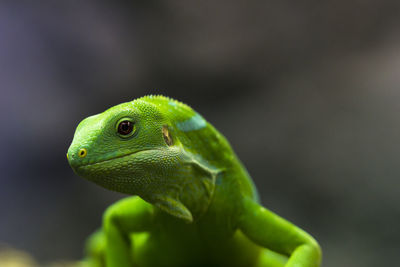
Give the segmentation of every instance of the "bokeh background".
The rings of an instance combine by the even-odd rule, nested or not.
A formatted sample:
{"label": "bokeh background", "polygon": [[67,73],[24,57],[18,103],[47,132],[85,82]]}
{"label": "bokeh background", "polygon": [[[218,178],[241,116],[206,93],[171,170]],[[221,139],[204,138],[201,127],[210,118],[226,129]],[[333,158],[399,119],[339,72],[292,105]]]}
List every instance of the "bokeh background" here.
{"label": "bokeh background", "polygon": [[148,94],[164,94],[190,104],[226,136],[248,169],[259,189],[263,204],[311,233],[319,240],[324,252],[324,266],[395,266],[400,252],[400,186],[399,145],[400,127],[400,5],[398,1],[383,0],[379,1],[142,1],[5,1],[0,1],[0,242],[28,252],[42,263],[62,259],[81,259],[84,239],[99,226],[104,209],[123,195],[105,190],[74,175],[67,163],[65,155],[79,121],[114,105]]}

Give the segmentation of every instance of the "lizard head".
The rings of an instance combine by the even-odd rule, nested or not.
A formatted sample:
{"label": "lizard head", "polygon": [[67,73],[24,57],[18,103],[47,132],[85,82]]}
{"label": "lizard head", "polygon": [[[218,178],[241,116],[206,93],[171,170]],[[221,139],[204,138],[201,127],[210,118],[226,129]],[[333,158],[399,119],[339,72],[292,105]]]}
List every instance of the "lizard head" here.
{"label": "lizard head", "polygon": [[[196,194],[201,198],[210,198],[215,179],[215,174],[210,167],[202,163],[201,159],[194,159],[191,153],[187,152],[178,137],[178,130],[175,126],[176,114],[172,116],[170,111],[179,103],[163,97],[147,97],[115,106],[99,114],[84,119],[78,126],[67,154],[68,161],[75,173],[108,189],[129,194],[135,194],[152,203],[171,214],[189,221],[192,221],[192,213],[182,204],[180,199],[186,199],[190,202],[198,201],[193,199]],[[193,177],[205,177],[207,181],[201,179],[189,185],[195,192],[186,197],[181,195],[189,183],[193,182]],[[185,105],[177,113],[181,116],[193,116],[194,111]],[[195,184],[201,187],[197,189]]]}

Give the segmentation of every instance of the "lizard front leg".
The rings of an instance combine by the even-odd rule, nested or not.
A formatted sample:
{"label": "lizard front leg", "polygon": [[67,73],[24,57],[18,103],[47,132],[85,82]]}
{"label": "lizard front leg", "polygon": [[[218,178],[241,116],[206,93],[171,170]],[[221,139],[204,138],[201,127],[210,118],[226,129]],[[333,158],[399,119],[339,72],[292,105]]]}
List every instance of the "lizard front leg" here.
{"label": "lizard front leg", "polygon": [[104,214],[103,219],[103,230],[106,240],[105,257],[106,267],[130,267],[133,265],[132,261],[131,248],[132,244],[131,243],[130,234],[137,232],[141,232],[148,231],[152,223],[153,215],[153,206],[136,196],[123,199],[117,202],[108,208]]}
{"label": "lizard front leg", "polygon": [[299,228],[292,224],[248,198],[243,198],[243,213],[239,221],[239,227],[245,235],[249,237],[254,242],[261,246],[289,257],[285,267],[316,267],[320,266],[321,256],[321,251],[317,241],[308,234]]}

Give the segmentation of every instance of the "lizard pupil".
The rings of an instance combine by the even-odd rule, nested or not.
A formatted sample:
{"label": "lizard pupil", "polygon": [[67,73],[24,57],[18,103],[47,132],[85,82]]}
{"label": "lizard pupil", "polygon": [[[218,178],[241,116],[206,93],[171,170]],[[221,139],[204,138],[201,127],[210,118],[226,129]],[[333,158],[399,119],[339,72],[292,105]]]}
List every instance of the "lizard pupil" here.
{"label": "lizard pupil", "polygon": [[118,133],[122,135],[127,135],[131,133],[133,129],[133,123],[129,121],[125,120],[127,121],[123,121],[119,123],[118,128]]}

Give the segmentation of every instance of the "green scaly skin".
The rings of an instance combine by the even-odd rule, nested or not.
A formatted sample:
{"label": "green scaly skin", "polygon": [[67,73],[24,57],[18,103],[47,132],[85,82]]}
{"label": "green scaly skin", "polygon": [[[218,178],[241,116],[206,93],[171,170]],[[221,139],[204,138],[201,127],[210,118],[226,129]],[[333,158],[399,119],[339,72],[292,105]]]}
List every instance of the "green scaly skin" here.
{"label": "green scaly skin", "polygon": [[[249,175],[222,134],[187,105],[163,96],[147,96],[111,108],[100,114],[86,118],[77,127],[73,141],[67,154],[70,165],[77,174],[108,189],[132,195],[110,206],[104,214],[102,229],[92,236],[87,245],[87,257],[82,265],[87,266],[125,267],[132,266],[258,266],[315,267],[320,265],[321,251],[317,242],[308,234],[260,205],[256,189]],[[118,127],[122,121],[130,121],[133,126],[129,135],[121,134]]]}

